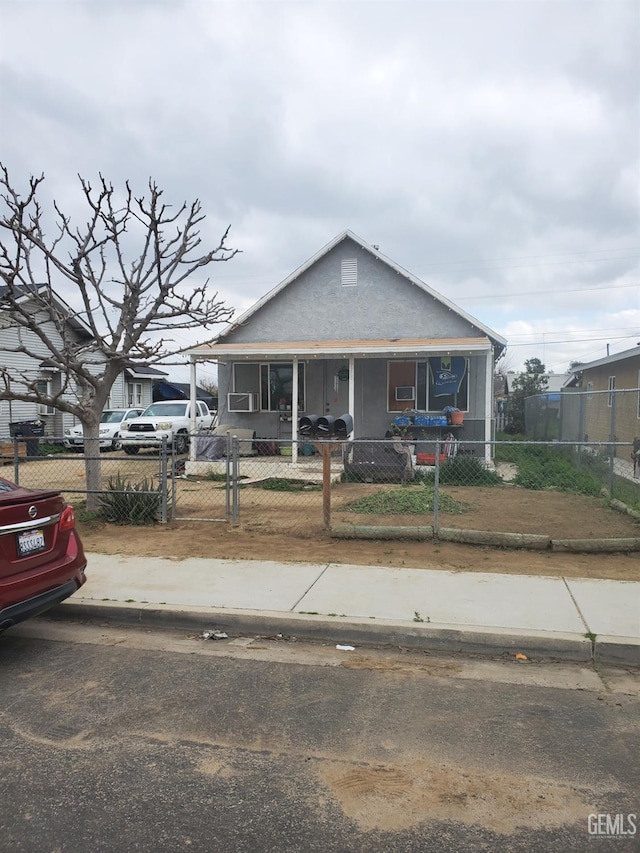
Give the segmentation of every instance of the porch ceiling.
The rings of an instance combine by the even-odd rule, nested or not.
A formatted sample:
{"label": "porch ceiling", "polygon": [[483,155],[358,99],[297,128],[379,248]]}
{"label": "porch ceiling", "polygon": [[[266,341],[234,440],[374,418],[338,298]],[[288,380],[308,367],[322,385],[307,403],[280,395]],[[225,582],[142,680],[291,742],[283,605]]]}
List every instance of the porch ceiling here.
{"label": "porch ceiling", "polygon": [[235,359],[253,359],[258,358],[266,360],[290,359],[294,357],[309,359],[324,358],[421,357],[429,354],[448,355],[470,355],[491,352],[493,343],[486,337],[473,338],[403,339],[354,340],[336,341],[307,341],[223,343],[191,349],[188,354],[192,362],[221,360],[231,357]]}

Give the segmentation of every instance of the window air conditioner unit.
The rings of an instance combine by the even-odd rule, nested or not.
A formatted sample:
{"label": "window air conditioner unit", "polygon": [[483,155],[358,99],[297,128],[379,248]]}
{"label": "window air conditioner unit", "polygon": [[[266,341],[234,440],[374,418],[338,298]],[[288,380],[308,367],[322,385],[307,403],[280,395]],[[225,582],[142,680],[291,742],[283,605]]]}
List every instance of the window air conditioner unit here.
{"label": "window air conditioner unit", "polygon": [[258,411],[258,394],[251,392],[228,392],[227,407],[228,412],[254,412]]}
{"label": "window air conditioner unit", "polygon": [[415,386],[397,386],[395,389],[395,401],[415,401]]}

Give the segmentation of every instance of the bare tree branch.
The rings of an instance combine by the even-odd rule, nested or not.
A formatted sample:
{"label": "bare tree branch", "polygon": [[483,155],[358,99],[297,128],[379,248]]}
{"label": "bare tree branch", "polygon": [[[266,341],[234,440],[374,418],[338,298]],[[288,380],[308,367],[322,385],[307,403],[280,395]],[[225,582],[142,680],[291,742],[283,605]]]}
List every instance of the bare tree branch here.
{"label": "bare tree branch", "polygon": [[[21,195],[12,183],[6,166],[0,166],[0,352],[21,354],[32,367],[11,375],[7,368],[0,368],[0,400],[22,400],[53,407],[76,416],[83,424],[88,437],[97,432],[98,420],[116,378],[127,367],[164,361],[183,354],[192,347],[175,342],[175,330],[205,330],[211,333],[201,344],[215,340],[215,328],[232,320],[234,311],[210,290],[210,280],[199,281],[189,290],[189,280],[213,263],[230,261],[239,251],[228,247],[229,227],[214,248],[203,252],[200,228],[205,219],[199,200],[173,208],[163,201],[163,192],[150,178],[146,196],[135,196],[128,181],[119,192],[101,175],[95,185],[78,176],[87,211],[87,221],[75,225],[54,199],[48,212],[39,203],[44,175],[30,177],[25,195]],[[60,389],[48,395],[42,392],[41,362],[45,351],[47,365],[61,375]],[[46,234],[53,221],[52,236]],[[71,294],[67,302],[61,295]]]}

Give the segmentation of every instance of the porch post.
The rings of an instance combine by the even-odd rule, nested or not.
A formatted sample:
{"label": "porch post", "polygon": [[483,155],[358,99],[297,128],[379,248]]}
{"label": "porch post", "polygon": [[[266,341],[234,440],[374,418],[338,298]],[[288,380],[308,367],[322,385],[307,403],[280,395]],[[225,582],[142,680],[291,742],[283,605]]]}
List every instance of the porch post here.
{"label": "porch post", "polygon": [[[491,426],[492,422],[493,406],[493,348],[491,347],[487,350],[486,359],[485,398],[485,442],[491,442],[492,438]],[[485,463],[490,464],[492,456],[492,447],[490,443],[485,443]]]}
{"label": "porch post", "polygon": [[299,405],[298,384],[298,370],[299,368],[297,356],[293,356],[292,397],[292,464],[295,465],[298,461],[298,409]]}
{"label": "porch post", "polygon": [[192,355],[190,366],[190,409],[191,413],[190,422],[190,432],[189,455],[190,461],[195,461],[196,457],[195,437],[196,427],[196,363]]}
{"label": "porch post", "polygon": [[352,417],[354,429],[354,436],[356,431],[355,414],[355,357],[349,357],[349,376],[348,399],[348,410]]}

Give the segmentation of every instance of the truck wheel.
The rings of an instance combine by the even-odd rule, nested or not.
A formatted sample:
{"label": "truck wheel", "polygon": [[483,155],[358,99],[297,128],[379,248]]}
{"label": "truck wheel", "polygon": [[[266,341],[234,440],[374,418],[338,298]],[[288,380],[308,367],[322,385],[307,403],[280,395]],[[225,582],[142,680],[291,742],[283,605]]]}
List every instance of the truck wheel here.
{"label": "truck wheel", "polygon": [[129,455],[134,455],[138,453],[140,449],[139,447],[133,446],[125,446],[124,449],[125,453]]}
{"label": "truck wheel", "polygon": [[178,454],[183,454],[187,452],[189,447],[189,438],[187,433],[181,433],[176,434],[175,441],[175,452]]}
{"label": "truck wheel", "polygon": [[119,436],[117,432],[113,440],[111,445],[111,449],[114,451],[118,451],[122,450],[122,444],[120,440],[119,441]]}

